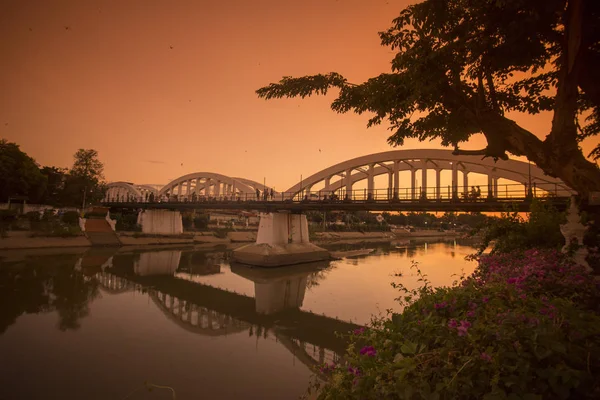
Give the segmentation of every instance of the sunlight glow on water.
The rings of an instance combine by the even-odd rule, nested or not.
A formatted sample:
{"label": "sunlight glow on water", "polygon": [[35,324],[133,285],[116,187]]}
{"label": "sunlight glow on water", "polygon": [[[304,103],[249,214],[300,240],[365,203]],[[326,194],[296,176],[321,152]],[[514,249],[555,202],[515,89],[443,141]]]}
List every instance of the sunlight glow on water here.
{"label": "sunlight glow on water", "polygon": [[[476,265],[463,259],[473,248],[447,243],[371,245],[374,250],[370,255],[311,265],[302,265],[269,270],[229,264],[227,250],[169,250],[135,253],[126,249],[77,251],[46,255],[41,252],[14,251],[3,253],[0,263],[0,376],[4,377],[0,390],[0,398],[14,399],[27,398],[95,399],[122,398],[134,390],[142,388],[145,381],[174,387],[178,398],[261,399],[293,399],[304,393],[313,367],[324,361],[334,361],[346,346],[334,333],[367,323],[372,314],[391,309],[399,311],[395,298],[399,292],[390,285],[393,279],[412,289],[419,284],[411,265],[415,260],[434,286],[450,285],[457,275],[471,273]],[[130,399],[170,399],[169,392],[137,390]]]}

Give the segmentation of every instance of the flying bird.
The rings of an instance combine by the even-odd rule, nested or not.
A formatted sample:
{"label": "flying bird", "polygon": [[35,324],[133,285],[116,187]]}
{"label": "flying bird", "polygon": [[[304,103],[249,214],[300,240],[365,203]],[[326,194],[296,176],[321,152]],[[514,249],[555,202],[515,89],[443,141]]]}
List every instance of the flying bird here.
{"label": "flying bird", "polygon": [[70,26],[64,26],[65,30],[70,30]]}
{"label": "flying bird", "polygon": [[320,154],[321,153],[321,149],[319,149]]}
{"label": "flying bird", "polygon": [[172,49],[175,47],[172,45],[170,45],[169,48]]}

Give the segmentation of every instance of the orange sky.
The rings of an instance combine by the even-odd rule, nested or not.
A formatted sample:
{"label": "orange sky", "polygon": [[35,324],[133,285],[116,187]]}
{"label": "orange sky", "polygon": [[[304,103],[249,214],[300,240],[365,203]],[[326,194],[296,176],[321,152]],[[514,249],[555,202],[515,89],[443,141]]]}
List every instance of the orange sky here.
{"label": "orange sky", "polygon": [[[269,0],[206,0],[202,1],[126,0],[101,1],[87,0],[2,0],[0,10],[0,137],[16,142],[42,165],[69,166],[78,147],[98,149],[108,181],[122,180],[140,183],[165,183],[182,175],[200,170],[263,181],[263,177],[278,190],[286,189],[305,177],[335,163],[366,154],[389,150],[386,125],[366,130],[367,116],[334,114],[328,106],[332,97],[265,101],[256,97],[254,90],[285,75],[298,76],[336,70],[355,83],[388,70],[392,51],[380,46],[377,32],[386,29],[409,0],[311,0],[295,1]],[[550,114],[534,116],[513,116],[521,125],[542,137],[549,131]],[[408,141],[403,148],[437,148],[439,144]],[[483,142],[475,140],[464,148],[480,148]]]}

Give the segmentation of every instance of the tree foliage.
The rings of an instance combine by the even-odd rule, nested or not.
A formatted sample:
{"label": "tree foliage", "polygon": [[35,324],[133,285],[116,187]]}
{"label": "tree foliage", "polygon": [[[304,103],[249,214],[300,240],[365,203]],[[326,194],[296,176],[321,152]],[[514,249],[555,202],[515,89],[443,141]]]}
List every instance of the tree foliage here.
{"label": "tree foliage", "polygon": [[5,202],[12,196],[26,196],[30,202],[36,202],[43,194],[46,184],[46,178],[40,171],[34,159],[30,157],[20,149],[17,144],[8,142],[3,139],[0,142],[0,201]]}
{"label": "tree foliage", "polygon": [[104,167],[103,163],[99,160],[97,151],[92,149],[79,149],[74,156],[74,163],[67,176],[61,198],[61,204],[69,206],[80,206],[84,203],[89,204],[99,201],[103,198],[105,190],[104,177],[103,173]]}
{"label": "tree foliage", "polygon": [[[403,10],[388,30],[380,33],[382,45],[389,46],[397,52],[392,62],[392,70],[355,85],[337,72],[297,78],[288,77],[257,90],[261,98],[305,97],[315,94],[326,94],[333,88],[339,91],[331,106],[335,112],[371,113],[368,127],[387,120],[393,133],[388,140],[391,145],[402,145],[406,138],[416,138],[421,141],[439,138],[444,146],[454,146],[456,154],[473,154],[505,159],[508,153],[527,156],[548,174],[560,178],[581,194],[600,189],[600,170],[583,156],[578,144],[582,140],[600,133],[600,75],[596,73],[600,67],[600,2],[587,0],[427,0]],[[535,113],[550,110],[554,112],[552,128],[543,141],[505,116],[508,111]],[[459,150],[458,145],[481,132],[487,140],[487,148],[475,151]],[[600,147],[596,147],[590,156],[600,157]]]}

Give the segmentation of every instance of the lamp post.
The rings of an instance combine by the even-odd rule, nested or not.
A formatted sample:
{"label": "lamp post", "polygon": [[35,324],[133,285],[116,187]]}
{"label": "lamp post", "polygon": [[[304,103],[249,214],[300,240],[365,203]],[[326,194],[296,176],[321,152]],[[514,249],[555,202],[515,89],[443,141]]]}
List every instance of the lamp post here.
{"label": "lamp post", "polygon": [[84,209],[85,208],[86,194],[87,190],[87,186],[84,186],[83,194],[82,209],[82,213]]}

